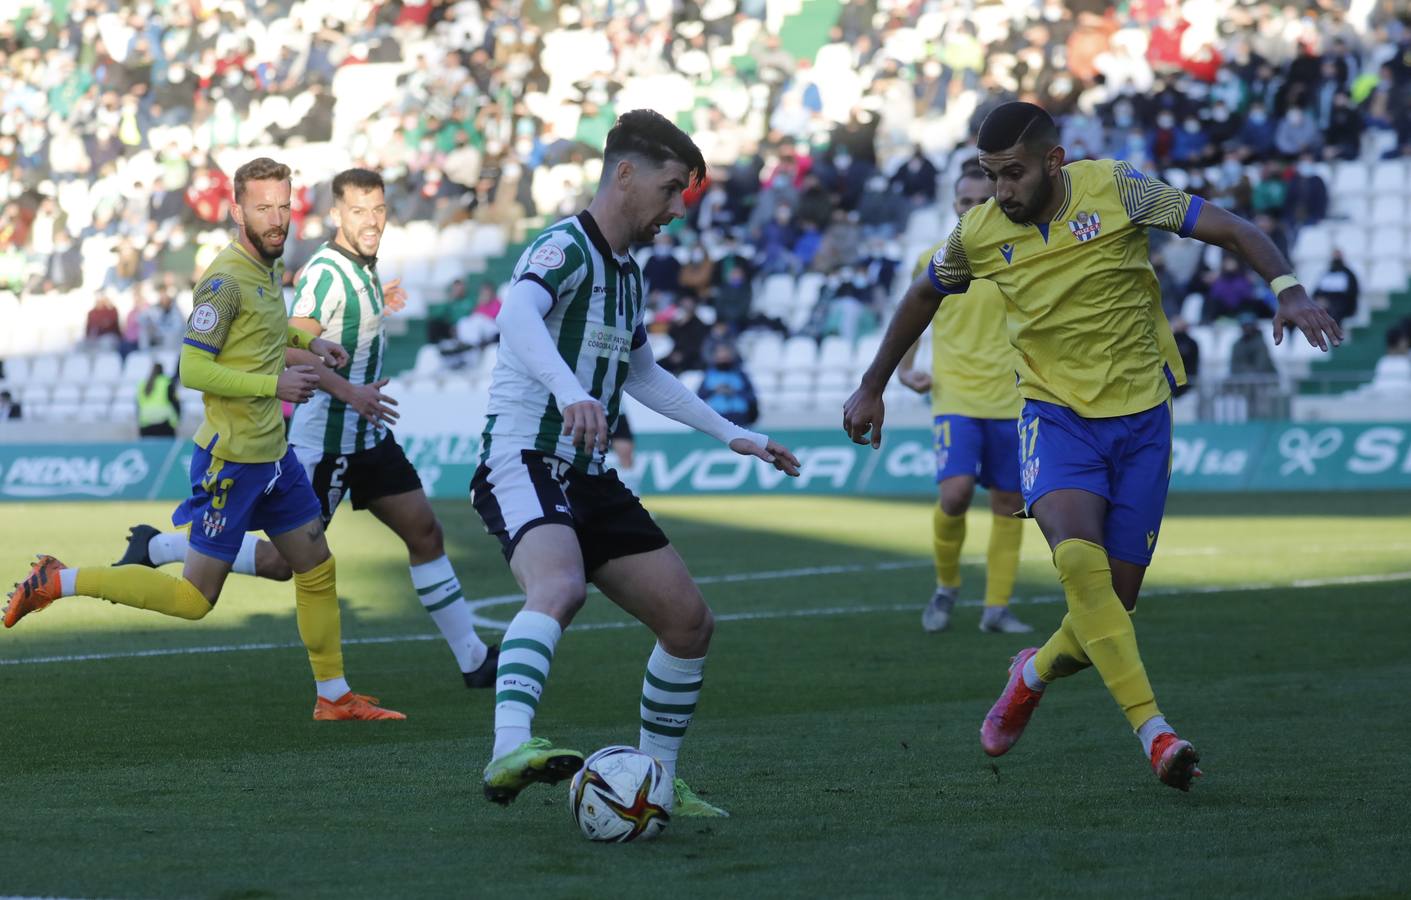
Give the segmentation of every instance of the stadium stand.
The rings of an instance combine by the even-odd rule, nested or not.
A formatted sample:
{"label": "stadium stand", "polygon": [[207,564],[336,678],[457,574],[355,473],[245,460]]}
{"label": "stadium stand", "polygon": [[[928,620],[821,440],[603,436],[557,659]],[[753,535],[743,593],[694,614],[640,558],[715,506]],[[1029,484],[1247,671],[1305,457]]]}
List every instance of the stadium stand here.
{"label": "stadium stand", "polygon": [[[601,168],[598,149],[617,111],[652,105],[695,134],[712,168],[670,250],[683,271],[709,276],[651,292],[653,345],[665,357],[680,297],[694,295],[708,327],[745,280],[748,306],[712,329],[709,340],[736,342],[765,414],[833,412],[876,349],[877,333],[918,255],[949,231],[948,193],[973,129],[992,104],[1017,97],[1037,100],[1059,115],[1070,157],[1116,156],[1266,224],[1310,288],[1324,278],[1338,250],[1359,287],[1345,318],[1352,339],[1324,362],[1298,340],[1270,349],[1281,397],[1335,393],[1351,403],[1398,397],[1395,377],[1372,379],[1388,333],[1411,311],[1411,29],[1390,3],[1329,4],[1290,15],[1270,4],[1220,0],[1003,4],[885,0],[668,3],[341,2],[316,0],[138,6],[107,0],[75,0],[67,4],[18,3],[0,29],[0,340],[1,382],[33,420],[132,423],[134,387],[155,358],[173,365],[192,278],[227,240],[229,172],[252,155],[274,155],[296,167],[296,207],[287,260],[292,273],[327,236],[328,177],[354,163],[385,172],[393,214],[378,264],[384,279],[401,278],[411,297],[388,361],[404,390],[474,394],[485,389],[495,350],[456,339],[456,323],[482,305],[481,284],[499,288],[534,228],[582,206]],[[1184,417],[1216,417],[1239,327],[1230,319],[1201,320],[1220,255],[1155,234],[1152,248],[1166,259],[1169,312],[1184,314],[1202,358],[1200,383],[1182,399]],[[925,403],[894,385],[893,400],[919,412]],[[92,316],[100,293],[118,313]],[[194,414],[200,399],[183,391],[182,409]]]}

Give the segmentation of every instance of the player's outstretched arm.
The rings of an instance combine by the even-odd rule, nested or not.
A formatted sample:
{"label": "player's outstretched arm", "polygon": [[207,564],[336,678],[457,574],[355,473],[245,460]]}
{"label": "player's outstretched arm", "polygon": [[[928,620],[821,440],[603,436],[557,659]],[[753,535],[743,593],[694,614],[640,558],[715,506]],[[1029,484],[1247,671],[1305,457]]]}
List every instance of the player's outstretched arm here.
{"label": "player's outstretched arm", "polygon": [[1342,328],[1328,313],[1310,299],[1306,291],[1293,274],[1292,266],[1263,231],[1248,221],[1210,203],[1203,203],[1191,236],[1236,254],[1270,284],[1278,299],[1278,308],[1273,320],[1273,333],[1276,344],[1281,344],[1286,326],[1302,331],[1309,344],[1325,351],[1340,344],[1343,338]]}
{"label": "player's outstretched arm", "polygon": [[726,443],[736,453],[755,456],[791,476],[799,475],[799,460],[789,449],[764,435],[744,429],[721,416],[705,402],[657,364],[644,333],[640,333],[640,343],[631,350],[625,390],[644,405],[653,410]]}
{"label": "player's outstretched arm", "polygon": [[874,449],[880,447],[885,410],[882,395],[887,383],[908,349],[916,343],[932,320],[944,296],[933,284],[930,275],[922,275],[915,280],[906,292],[887,328],[877,354],[863,376],[861,384],[844,405],[843,428],[853,442],[860,444],[870,444]]}
{"label": "player's outstretched arm", "polygon": [[285,353],[286,365],[291,366],[309,366],[318,378],[317,388],[342,401],[373,425],[394,425],[401,414],[393,408],[398,402],[390,396],[383,393],[381,389],[387,385],[389,380],[385,379],[366,385],[354,385],[327,365],[323,359],[310,351],[297,348],[288,348]]}

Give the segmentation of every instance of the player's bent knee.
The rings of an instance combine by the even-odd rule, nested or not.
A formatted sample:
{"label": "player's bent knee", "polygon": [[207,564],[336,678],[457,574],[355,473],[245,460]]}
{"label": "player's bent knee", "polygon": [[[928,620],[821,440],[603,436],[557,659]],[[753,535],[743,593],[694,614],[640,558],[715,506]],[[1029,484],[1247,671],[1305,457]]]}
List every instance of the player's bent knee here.
{"label": "player's bent knee", "polygon": [[564,623],[570,621],[586,602],[586,586],[583,582],[566,579],[553,578],[538,580],[529,586],[526,592],[526,609],[547,614]]}
{"label": "player's bent knee", "polygon": [[444,531],[438,520],[432,516],[429,520],[418,524],[411,534],[407,535],[405,539],[409,555],[415,559],[430,560],[438,559],[444,555]]}
{"label": "player's bent knee", "polygon": [[940,487],[940,505],[943,512],[948,516],[959,516],[966,513],[973,499],[974,487],[973,481],[963,478],[945,480]]}

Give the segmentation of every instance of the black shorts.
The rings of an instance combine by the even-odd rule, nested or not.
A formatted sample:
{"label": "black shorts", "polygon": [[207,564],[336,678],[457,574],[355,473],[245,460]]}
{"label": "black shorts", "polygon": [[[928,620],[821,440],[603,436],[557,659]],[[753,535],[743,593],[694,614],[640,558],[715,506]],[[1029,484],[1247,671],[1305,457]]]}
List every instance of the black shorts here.
{"label": "black shorts", "polygon": [[320,448],[294,447],[295,453],[308,475],[320,503],[324,525],[328,525],[343,497],[350,494],[354,510],[364,509],[374,500],[421,489],[422,485],[416,471],[395,439],[390,435],[382,443],[364,451],[346,454],[327,454]]}
{"label": "black shorts", "polygon": [[611,440],[625,439],[628,440],[634,440],[634,436],[627,417],[625,413],[619,415],[618,419],[610,436]]}
{"label": "black shorts", "polygon": [[597,476],[580,471],[557,457],[533,450],[508,450],[493,454],[476,469],[471,485],[471,499],[488,532],[499,540],[506,559],[511,559],[519,541],[533,528],[542,524],[564,524],[575,530],[583,557],[585,574],[589,575],[609,560],[650,551],[669,545],[668,539],[635,496],[611,469]]}

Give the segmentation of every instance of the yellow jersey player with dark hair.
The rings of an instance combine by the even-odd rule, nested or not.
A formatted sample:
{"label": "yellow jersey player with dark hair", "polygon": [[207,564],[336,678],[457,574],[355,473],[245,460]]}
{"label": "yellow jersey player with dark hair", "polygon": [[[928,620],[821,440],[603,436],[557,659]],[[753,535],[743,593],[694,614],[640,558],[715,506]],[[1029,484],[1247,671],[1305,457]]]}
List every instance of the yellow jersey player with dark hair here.
{"label": "yellow jersey player with dark hair", "polygon": [[1004,301],[1010,339],[1018,353],[1019,390],[1025,401],[1020,421],[1021,486],[1027,513],[1036,519],[1051,549],[1068,608],[1060,626],[1043,647],[1023,650],[1013,659],[1006,687],[981,724],[981,746],[993,757],[1007,752],[1019,739],[1049,683],[1093,666],[1128,719],[1161,782],[1188,791],[1200,758],[1189,741],[1180,739],[1159,710],[1140,656],[1130,615],[1158,537],[1170,475],[1172,386],[1184,378],[1149,259],[1146,229],[1154,227],[1199,239],[1238,255],[1269,282],[1280,303],[1272,325],[1276,344],[1291,325],[1322,350],[1341,341],[1341,328],[1310,299],[1273,243],[1253,224],[1112,160],[1066,162],[1055,123],[1045,111],[1033,104],[1011,101],[990,112],[979,130],[980,165],[996,187],[996,197],[964,215],[927,273],[910,286],[859,389],[845,404],[844,427],[853,441],[880,446],[884,411],[881,392],[907,347],[918,338],[942,301],[979,277],[995,282]]}
{"label": "yellow jersey player with dark hair", "polygon": [[350,362],[343,347],[288,325],[282,290],[282,255],[290,219],[290,168],[264,157],[241,166],[235,173],[232,213],[240,235],[217,256],[196,287],[180,362],[183,382],[204,393],[205,417],[196,434],[191,469],[192,494],[173,512],[173,524],[192,526],[183,577],[173,577],[142,565],[71,568],[43,554],[11,595],[3,617],[6,628],[63,597],[83,595],[190,620],[205,618],[215,605],[247,531],[263,530],[294,572],[297,623],[316,681],[315,719],[402,719],[403,714],[378,707],[376,699],[351,692],[344,675],[334,561],[325,539],[319,504],[304,469],[286,443],[280,401],[302,403],[310,398],[319,380],[311,365],[285,367],[286,347],[309,350],[334,369]]}
{"label": "yellow jersey player with dark hair", "polygon": [[[1023,522],[1014,516],[1023,510],[1016,429],[1022,399],[1015,388],[1016,361],[1006,333],[1004,308],[991,281],[977,280],[970,284],[965,301],[941,305],[933,320],[932,373],[913,368],[917,345],[913,344],[903,360],[897,376],[908,388],[931,395],[939,498],[933,514],[933,545],[937,586],[921,618],[924,630],[937,633],[948,627],[960,585],[960,555],[966,534],[966,517],[977,482],[987,489],[993,514],[987,552],[986,586],[980,631],[998,633],[1027,633],[1033,629],[1018,619],[1009,608],[1023,536]],[[955,184],[953,208],[958,217],[993,196],[993,187],[978,166],[966,165]],[[940,243],[919,259],[912,278],[924,276]]]}

